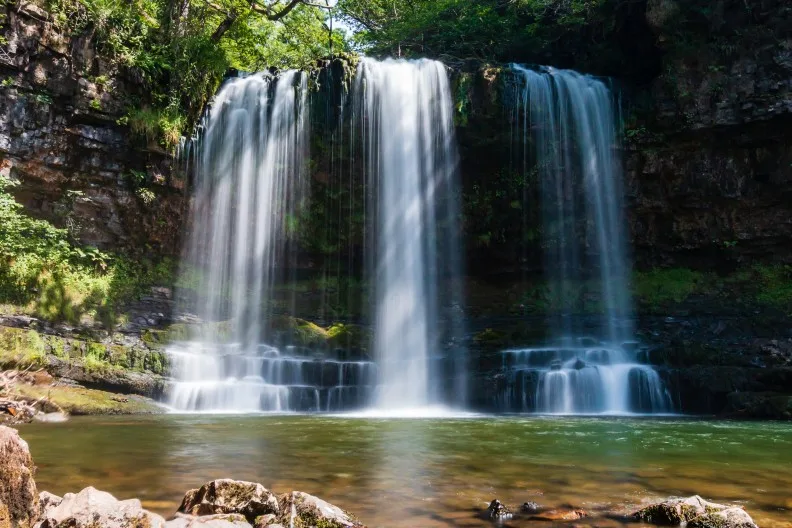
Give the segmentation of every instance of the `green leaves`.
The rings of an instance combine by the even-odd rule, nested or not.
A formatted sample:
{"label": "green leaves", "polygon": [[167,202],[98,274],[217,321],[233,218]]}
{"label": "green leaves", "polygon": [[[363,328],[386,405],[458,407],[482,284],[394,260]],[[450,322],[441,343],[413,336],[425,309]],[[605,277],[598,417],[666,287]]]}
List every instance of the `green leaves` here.
{"label": "green leaves", "polygon": [[[343,33],[335,30],[331,35],[326,24],[326,12],[305,2],[290,10],[283,10],[289,3],[282,0],[114,0],[43,0],[58,26],[72,34],[92,36],[104,58],[117,71],[131,72],[135,78],[142,79],[147,90],[144,95],[129,101],[129,114],[118,122],[131,124],[134,130],[149,141],[155,141],[168,150],[174,150],[181,136],[189,131],[229,70],[256,71],[271,67],[284,69],[305,67],[330,54],[330,48],[339,52],[348,49]],[[289,13],[276,21],[269,20],[268,6],[273,13]]]}
{"label": "green leaves", "polygon": [[613,24],[615,19],[612,15],[619,3],[613,0],[340,0],[338,8],[349,24],[359,30],[354,39],[358,47],[375,54],[397,54],[407,56],[423,56],[529,62],[544,56],[559,39],[575,34],[585,25]]}
{"label": "green leaves", "polygon": [[155,264],[142,260],[132,260],[119,255],[114,255],[91,246],[83,246],[71,240],[66,230],[57,228],[48,222],[27,216],[7,190],[15,184],[4,176],[0,176],[0,303],[12,303],[25,310],[51,320],[65,320],[75,323],[85,316],[98,318],[108,325],[112,324],[122,303],[138,295],[154,284],[171,284],[175,274],[175,263],[166,260]]}

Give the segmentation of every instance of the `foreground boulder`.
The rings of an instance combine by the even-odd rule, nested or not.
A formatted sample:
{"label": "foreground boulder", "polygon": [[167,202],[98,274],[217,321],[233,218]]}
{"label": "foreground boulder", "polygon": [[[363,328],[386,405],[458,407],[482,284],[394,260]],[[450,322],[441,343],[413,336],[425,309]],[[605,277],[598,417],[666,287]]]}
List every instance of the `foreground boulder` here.
{"label": "foreground boulder", "polygon": [[243,515],[249,523],[254,523],[257,517],[270,514],[279,516],[281,511],[278,500],[275,495],[261,485],[257,483],[227,479],[219,479],[204,484],[201,488],[188,491],[183,500],[177,512],[200,516],[219,514],[231,514],[235,513]]}
{"label": "foreground boulder", "polygon": [[143,509],[139,500],[135,499],[120,501],[107,492],[99,491],[92,487],[88,487],[76,494],[66,494],[61,500],[50,494],[42,498],[42,503],[46,505],[38,528],[54,528],[58,527],[81,528],[165,528],[165,520],[160,516]]}
{"label": "foreground boulder", "polygon": [[27,443],[20,438],[16,430],[0,425],[0,528],[25,528],[31,525],[39,515],[39,497],[33,477],[34,467]]}
{"label": "foreground boulder", "polygon": [[296,528],[366,528],[347,512],[319,498],[303,492],[295,491],[279,496],[278,500],[282,514],[277,522],[264,525],[273,528],[279,524],[285,526]]}
{"label": "foreground boulder", "polygon": [[757,528],[750,516],[741,508],[709,502],[697,495],[683,499],[674,499],[651,505],[641,509],[631,516],[636,520],[662,526],[678,526],[685,523],[690,528]]}
{"label": "foreground boulder", "polygon": [[651,505],[643,508],[631,515],[637,520],[652,524],[664,526],[676,526],[682,523],[686,523],[694,518],[707,513],[708,509],[711,511],[726,509],[726,506],[709,502],[697,495],[682,499],[673,499]]}

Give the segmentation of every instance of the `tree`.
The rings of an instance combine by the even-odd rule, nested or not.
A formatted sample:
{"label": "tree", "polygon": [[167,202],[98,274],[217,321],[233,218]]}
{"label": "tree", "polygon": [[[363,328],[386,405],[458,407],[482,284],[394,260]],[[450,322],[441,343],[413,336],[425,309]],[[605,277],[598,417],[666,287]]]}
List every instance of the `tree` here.
{"label": "tree", "polygon": [[303,68],[328,55],[331,48],[344,49],[346,45],[343,33],[330,31],[326,22],[328,7],[327,0],[38,0],[52,13],[54,21],[70,34],[83,34],[93,39],[106,62],[125,75],[143,81],[147,89],[142,96],[130,98],[128,120],[132,127],[150,138],[157,137],[165,147],[174,147],[181,134],[191,129],[203,108],[229,70],[258,71],[271,67],[284,68]]}

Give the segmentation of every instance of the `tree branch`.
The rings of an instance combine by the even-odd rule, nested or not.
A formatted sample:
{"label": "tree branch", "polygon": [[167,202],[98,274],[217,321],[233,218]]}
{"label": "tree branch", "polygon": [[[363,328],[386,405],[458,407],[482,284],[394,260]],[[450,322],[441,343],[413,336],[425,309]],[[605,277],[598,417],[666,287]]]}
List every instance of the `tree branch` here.
{"label": "tree branch", "polygon": [[290,0],[280,11],[274,12],[273,7],[274,3],[261,6],[257,0],[253,0],[250,5],[251,10],[252,10],[263,15],[271,21],[277,21],[288,15],[298,5],[302,3],[307,3],[302,0]]}

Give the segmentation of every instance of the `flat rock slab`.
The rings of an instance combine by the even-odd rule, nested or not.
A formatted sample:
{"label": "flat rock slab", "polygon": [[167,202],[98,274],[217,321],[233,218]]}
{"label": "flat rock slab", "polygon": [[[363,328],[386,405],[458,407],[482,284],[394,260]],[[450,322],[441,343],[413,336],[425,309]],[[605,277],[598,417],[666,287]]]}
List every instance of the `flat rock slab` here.
{"label": "flat rock slab", "polygon": [[197,516],[177,513],[174,519],[166,522],[166,528],[252,528],[243,515],[239,514],[219,514],[204,516]]}

